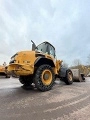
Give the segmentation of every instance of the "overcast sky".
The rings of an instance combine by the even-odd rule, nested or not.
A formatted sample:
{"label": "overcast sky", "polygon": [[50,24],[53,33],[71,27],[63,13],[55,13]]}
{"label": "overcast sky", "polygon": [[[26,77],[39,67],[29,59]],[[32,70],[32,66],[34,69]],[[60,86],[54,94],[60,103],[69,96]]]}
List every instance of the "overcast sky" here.
{"label": "overcast sky", "polygon": [[63,60],[71,65],[74,59],[80,59],[84,65],[87,61],[87,57],[90,53],[90,0],[0,0],[0,64],[2,64],[5,60],[8,64],[10,57],[16,53],[17,52],[23,50],[27,50],[31,49],[31,44],[30,40],[32,39],[36,44],[38,44],[44,41],[48,41],[55,46],[58,60],[59,59]]}

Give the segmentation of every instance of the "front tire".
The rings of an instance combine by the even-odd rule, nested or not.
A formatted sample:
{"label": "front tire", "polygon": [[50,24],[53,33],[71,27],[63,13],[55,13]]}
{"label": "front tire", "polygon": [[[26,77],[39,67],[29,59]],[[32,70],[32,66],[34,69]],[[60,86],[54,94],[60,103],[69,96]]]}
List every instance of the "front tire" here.
{"label": "front tire", "polygon": [[71,70],[69,68],[66,72],[66,76],[63,78],[65,83],[68,85],[69,85],[73,83],[73,74]]}
{"label": "front tire", "polygon": [[46,91],[50,90],[53,86],[55,80],[55,76],[51,66],[46,64],[42,65],[36,70],[34,77],[34,82],[37,89],[44,92],[45,91]]}

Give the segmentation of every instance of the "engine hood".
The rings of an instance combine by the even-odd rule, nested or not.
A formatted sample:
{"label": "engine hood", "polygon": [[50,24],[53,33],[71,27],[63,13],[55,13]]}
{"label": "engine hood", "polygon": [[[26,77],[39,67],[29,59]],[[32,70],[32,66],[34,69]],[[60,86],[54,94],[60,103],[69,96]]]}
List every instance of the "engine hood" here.
{"label": "engine hood", "polygon": [[18,63],[22,64],[26,64],[25,63],[27,64],[32,63],[35,59],[35,51],[22,51],[18,52],[14,55],[12,56],[9,64],[16,63],[20,64]]}

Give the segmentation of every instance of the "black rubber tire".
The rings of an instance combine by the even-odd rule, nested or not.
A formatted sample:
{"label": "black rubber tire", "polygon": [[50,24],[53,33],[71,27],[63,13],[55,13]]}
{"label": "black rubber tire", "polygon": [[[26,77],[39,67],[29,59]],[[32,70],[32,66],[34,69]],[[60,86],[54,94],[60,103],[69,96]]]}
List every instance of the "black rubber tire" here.
{"label": "black rubber tire", "polygon": [[10,75],[6,75],[6,78],[10,78]]}
{"label": "black rubber tire", "polygon": [[[52,89],[52,88],[54,84],[55,79],[55,75],[53,71],[51,66],[46,64],[42,65],[36,70],[34,77],[34,81],[35,87],[39,90],[43,92],[48,91],[51,89]],[[42,80],[42,76],[41,78],[43,72],[46,68],[47,71],[47,69],[51,72],[52,76],[52,80],[50,84],[48,85],[43,84]]]}
{"label": "black rubber tire", "polygon": [[27,76],[19,76],[19,80],[21,84],[27,85],[31,85],[33,82],[33,76],[29,76],[31,75]]}
{"label": "black rubber tire", "polygon": [[[73,82],[73,74],[71,70],[69,68],[66,72],[66,77],[63,78],[64,82],[68,85],[72,84]],[[71,76],[72,76],[72,80],[71,81],[69,76],[68,76],[70,72]]]}

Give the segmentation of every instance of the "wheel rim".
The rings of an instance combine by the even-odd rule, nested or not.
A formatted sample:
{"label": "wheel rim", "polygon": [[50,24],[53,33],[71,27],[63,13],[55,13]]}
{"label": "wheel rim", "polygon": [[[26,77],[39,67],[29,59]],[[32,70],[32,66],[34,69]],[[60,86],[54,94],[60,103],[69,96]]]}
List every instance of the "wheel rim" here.
{"label": "wheel rim", "polygon": [[72,80],[72,73],[70,72],[68,72],[68,78],[71,82]]}
{"label": "wheel rim", "polygon": [[44,70],[42,74],[42,81],[44,85],[50,85],[50,84],[52,81],[52,74],[50,70]]}

